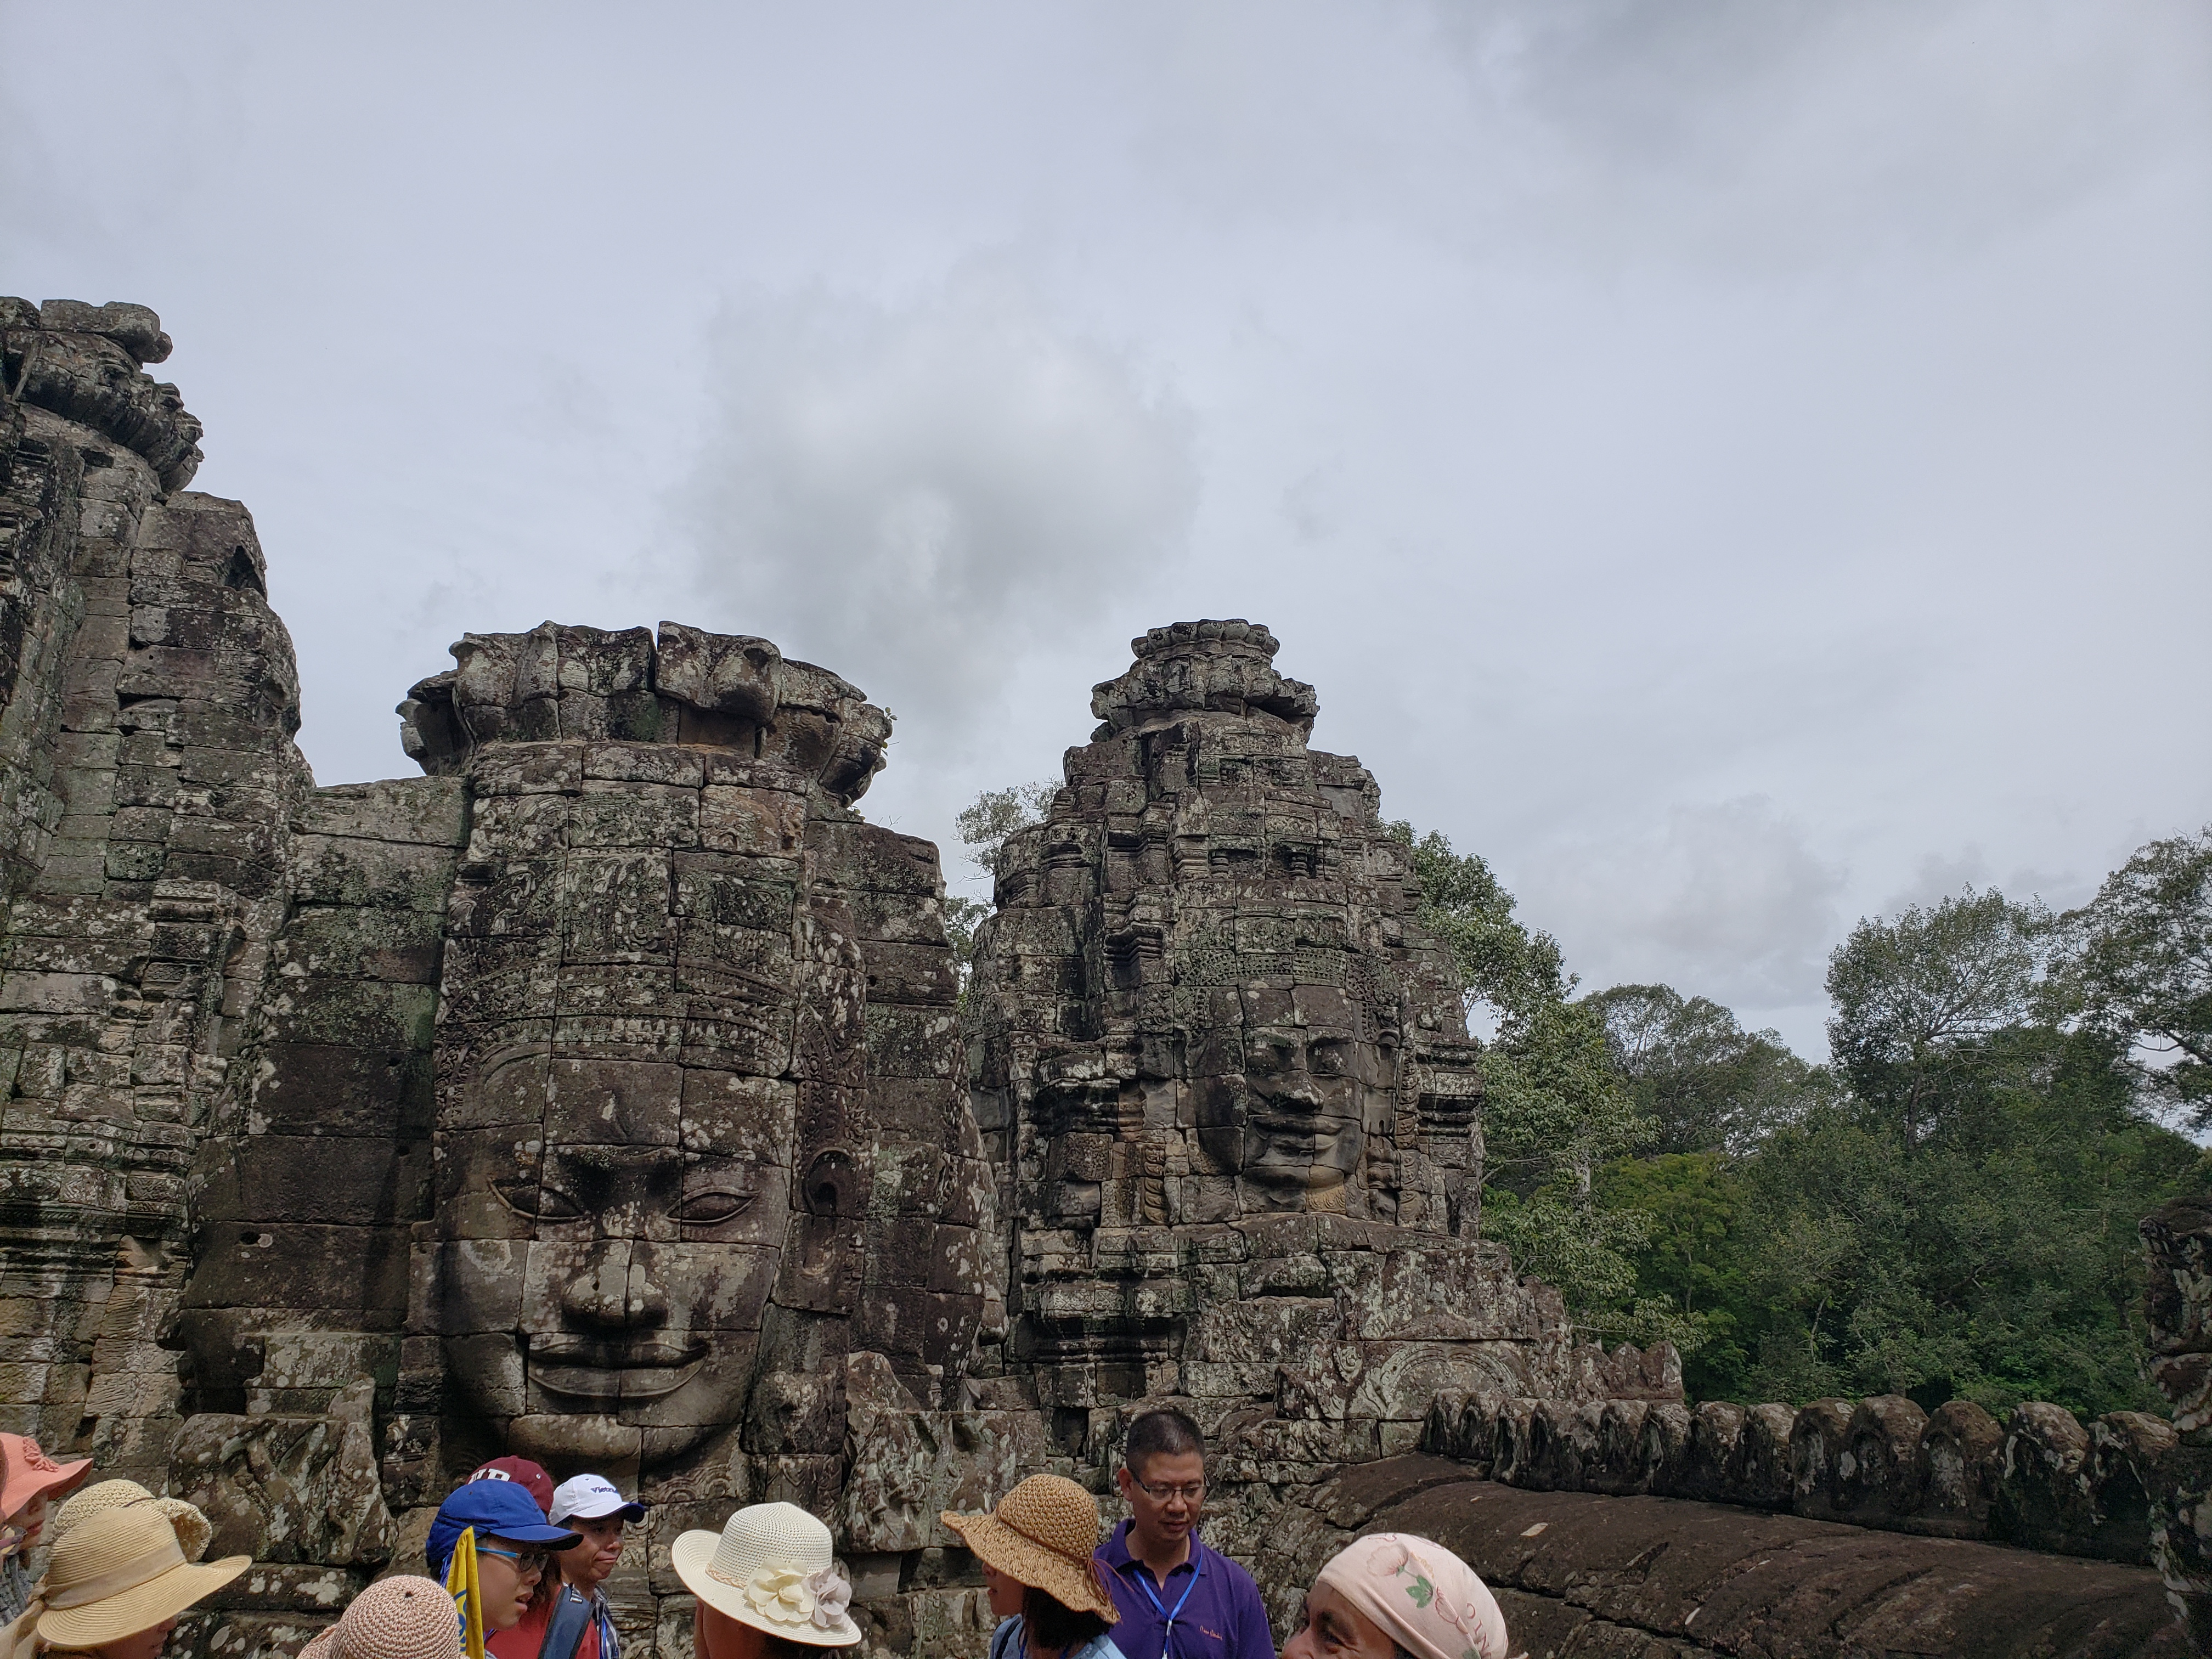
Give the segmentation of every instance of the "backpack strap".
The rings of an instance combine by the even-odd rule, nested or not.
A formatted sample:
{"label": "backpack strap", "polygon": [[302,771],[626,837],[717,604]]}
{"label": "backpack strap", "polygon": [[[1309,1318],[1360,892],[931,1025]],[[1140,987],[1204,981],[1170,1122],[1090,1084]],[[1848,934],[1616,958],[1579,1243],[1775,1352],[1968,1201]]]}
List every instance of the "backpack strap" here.
{"label": "backpack strap", "polygon": [[591,1598],[564,1584],[558,1593],[540,1650],[539,1659],[574,1659],[585,1635],[592,1622],[593,1608]]}

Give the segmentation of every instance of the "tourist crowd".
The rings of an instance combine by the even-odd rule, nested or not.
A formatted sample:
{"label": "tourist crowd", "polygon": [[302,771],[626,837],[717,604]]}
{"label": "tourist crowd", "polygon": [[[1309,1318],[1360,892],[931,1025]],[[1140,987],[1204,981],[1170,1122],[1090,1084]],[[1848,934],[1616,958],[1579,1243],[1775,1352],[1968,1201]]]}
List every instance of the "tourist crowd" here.
{"label": "tourist crowd", "polygon": [[[1048,1474],[1024,1479],[988,1511],[941,1516],[980,1566],[995,1626],[988,1659],[1279,1659],[1259,1589],[1246,1569],[1202,1543],[1198,1528],[1206,1495],[1205,1444],[1195,1424],[1178,1410],[1145,1412],[1132,1423],[1116,1484],[1131,1512],[1102,1540],[1098,1501],[1075,1480]],[[580,1474],[556,1486],[538,1463],[505,1456],[480,1468],[440,1504],[423,1547],[428,1577],[396,1571],[366,1588],[297,1659],[620,1659],[620,1635],[604,1589],[646,1506],[597,1474]],[[26,1436],[0,1434],[0,1659],[82,1654],[94,1659],[157,1659],[183,1613],[253,1565],[245,1555],[204,1563],[213,1529],[198,1508],[121,1479],[87,1486],[90,1459],[58,1464]],[[719,1531],[684,1531],[671,1545],[671,1568],[693,1597],[695,1659],[807,1659],[811,1650],[855,1646],[863,1639],[828,1526],[799,1506],[774,1501],[739,1508]],[[1358,1539],[1325,1564],[1304,1598],[1304,1618],[1279,1659],[1507,1659],[1507,1632],[1498,1604],[1474,1571],[1440,1544],[1387,1532]],[[47,1546],[44,1575],[30,1578],[27,1556]]]}

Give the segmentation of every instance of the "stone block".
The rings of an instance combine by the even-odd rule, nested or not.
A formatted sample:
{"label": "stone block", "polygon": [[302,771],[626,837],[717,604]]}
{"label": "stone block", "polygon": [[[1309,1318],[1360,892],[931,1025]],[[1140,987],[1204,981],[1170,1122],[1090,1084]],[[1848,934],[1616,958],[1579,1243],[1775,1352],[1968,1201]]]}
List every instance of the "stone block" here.
{"label": "stone block", "polygon": [[1991,1504],[2002,1473],[2004,1431],[1987,1411],[1971,1401],[1954,1400],[1930,1414],[1922,1438],[1920,1460],[1924,1472],[1922,1504],[1915,1522],[1916,1529],[1942,1536],[1974,1538],[1987,1535]]}
{"label": "stone block", "polygon": [[1850,1401],[1830,1398],[1813,1401],[1798,1410],[1790,1432],[1789,1442],[1792,1510],[1797,1514],[1819,1518],[1838,1518],[1838,1480],[1853,1411]]}
{"label": "stone block", "polygon": [[327,1417],[299,1419],[204,1415],[188,1419],[177,1440],[171,1468],[172,1489],[202,1509],[216,1529],[209,1559],[246,1553],[264,1562],[376,1568],[390,1559],[398,1533],[379,1484],[364,1382],[349,1405]]}
{"label": "stone block", "polygon": [[293,808],[291,825],[300,834],[457,848],[465,842],[469,805],[465,783],[457,777],[427,777],[319,787],[307,793]]}
{"label": "stone block", "polygon": [[1863,1399],[1851,1413],[1836,1463],[1832,1490],[1836,1516],[1863,1525],[1888,1526],[1917,1513],[1923,1502],[1926,1473],[1921,1453],[1928,1417],[1913,1401],[1899,1395],[1879,1395]]}
{"label": "stone block", "polygon": [[2015,1408],[2007,1426],[2002,1473],[1990,1511],[1990,1536],[2005,1541],[2063,1553],[2087,1553],[2097,1524],[2088,1468],[2089,1436],[2070,1412],[2045,1402],[2026,1402]]}
{"label": "stone block", "polygon": [[273,1042],[259,1051],[247,1122],[249,1132],[387,1138],[406,1142],[428,1134],[432,1108],[431,1067],[428,1054],[418,1049],[364,1048],[330,1044]]}
{"label": "stone block", "polygon": [[1730,1501],[1733,1498],[1739,1447],[1747,1419],[1746,1407],[1729,1402],[1707,1401],[1698,1406],[1692,1419],[1682,1482],[1670,1495],[1706,1501]]}
{"label": "stone block", "polygon": [[1793,1502],[1795,1474],[1792,1439],[1798,1414],[1784,1404],[1762,1404],[1747,1409],[1732,1468],[1733,1501],[1762,1508],[1789,1510]]}

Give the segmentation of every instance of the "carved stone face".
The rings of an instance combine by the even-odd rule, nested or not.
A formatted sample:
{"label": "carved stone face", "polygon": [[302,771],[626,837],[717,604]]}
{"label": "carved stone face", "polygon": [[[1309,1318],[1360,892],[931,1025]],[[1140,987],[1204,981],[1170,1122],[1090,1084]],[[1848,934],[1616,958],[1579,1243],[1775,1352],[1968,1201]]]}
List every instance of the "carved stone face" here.
{"label": "carved stone face", "polygon": [[[760,830],[791,797],[738,787],[698,793],[662,785],[647,813],[620,793],[488,795],[477,807],[478,869],[450,902],[438,1042],[437,1267],[422,1320],[444,1335],[447,1378],[465,1411],[504,1426],[508,1449],[535,1455],[662,1462],[744,1419],[764,1314],[778,1283],[791,1217],[800,1085],[793,1070],[795,1033],[818,1031],[822,949],[794,956],[795,876],[781,833]],[[773,850],[768,858],[684,844],[695,822],[720,839],[747,836]]]}
{"label": "carved stone face", "polygon": [[1353,1209],[1351,1191],[1370,1134],[1387,1133],[1396,1071],[1395,1052],[1364,1036],[1340,993],[1246,989],[1243,1000],[1248,1018],[1235,1031],[1216,1031],[1203,1050],[1213,1058],[1196,1083],[1200,1141],[1214,1165],[1235,1171],[1244,1212]]}
{"label": "carved stone face", "polygon": [[792,1091],[787,1084],[652,1060],[523,1058],[494,1070],[486,1092],[495,1098],[544,1080],[544,1124],[448,1133],[441,1178],[446,1328],[472,1328],[447,1341],[450,1377],[477,1411],[512,1418],[509,1443],[521,1451],[665,1458],[743,1417],[763,1315],[775,1281],[789,1211],[790,1172],[777,1154],[791,1142]]}

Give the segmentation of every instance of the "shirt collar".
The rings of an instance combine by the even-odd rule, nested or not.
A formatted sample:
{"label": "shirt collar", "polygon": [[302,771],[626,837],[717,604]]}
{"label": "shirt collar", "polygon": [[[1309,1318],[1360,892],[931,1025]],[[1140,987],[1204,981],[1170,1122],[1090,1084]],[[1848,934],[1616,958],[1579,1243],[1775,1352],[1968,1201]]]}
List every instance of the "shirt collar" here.
{"label": "shirt collar", "polygon": [[[1133,1524],[1133,1519],[1124,1519],[1116,1525],[1103,1548],[1106,1562],[1117,1572],[1126,1571],[1136,1560],[1127,1544],[1127,1536]],[[1204,1570],[1202,1560],[1203,1550],[1197,1527],[1194,1527],[1190,1534],[1191,1553],[1185,1565],[1201,1575]]]}

